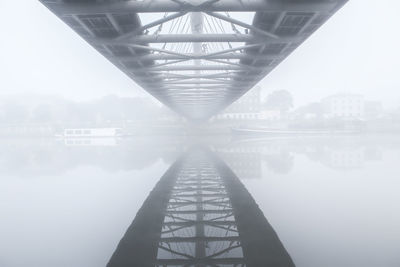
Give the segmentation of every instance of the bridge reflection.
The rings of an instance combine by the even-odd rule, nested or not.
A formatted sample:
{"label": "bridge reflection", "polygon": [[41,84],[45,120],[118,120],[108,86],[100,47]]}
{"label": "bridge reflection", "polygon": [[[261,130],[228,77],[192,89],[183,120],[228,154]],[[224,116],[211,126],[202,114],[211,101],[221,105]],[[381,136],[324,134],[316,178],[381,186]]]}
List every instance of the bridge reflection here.
{"label": "bridge reflection", "polygon": [[122,239],[107,266],[112,267],[138,266],[142,267],[159,266],[247,266],[253,267],[270,266],[294,266],[293,262],[275,232],[250,194],[228,166],[213,153],[202,149],[193,149],[177,160],[161,178],[146,200]]}

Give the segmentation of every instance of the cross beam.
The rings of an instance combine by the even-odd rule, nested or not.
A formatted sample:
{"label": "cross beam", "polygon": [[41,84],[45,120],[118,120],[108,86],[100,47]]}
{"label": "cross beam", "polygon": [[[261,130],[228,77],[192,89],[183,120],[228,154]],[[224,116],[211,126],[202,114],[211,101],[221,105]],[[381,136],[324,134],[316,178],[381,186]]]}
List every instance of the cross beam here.
{"label": "cross beam", "polygon": [[310,1],[310,3],[300,3],[278,0],[244,0],[240,1],[224,0],[220,0],[208,5],[201,5],[189,4],[195,1],[181,1],[188,4],[179,4],[178,1],[166,0],[123,1],[103,3],[87,4],[79,3],[69,3],[49,1],[42,0],[60,15],[68,15],[72,14],[77,15],[85,14],[120,13],[139,13],[170,12],[182,12],[180,11],[191,12],[207,11],[214,12],[260,12],[264,11],[275,12],[279,12],[283,10],[290,12],[330,11],[336,7],[337,3],[324,0],[318,2],[314,1]]}
{"label": "cross beam", "polygon": [[159,53],[157,54],[153,54],[141,55],[131,56],[113,57],[114,59],[124,61],[144,61],[167,60],[172,60],[195,59],[243,59],[256,60],[254,59],[261,60],[279,60],[283,59],[284,55],[255,55],[243,53],[231,53],[223,54],[212,56],[192,54],[187,54],[184,56],[172,55],[168,55]]}

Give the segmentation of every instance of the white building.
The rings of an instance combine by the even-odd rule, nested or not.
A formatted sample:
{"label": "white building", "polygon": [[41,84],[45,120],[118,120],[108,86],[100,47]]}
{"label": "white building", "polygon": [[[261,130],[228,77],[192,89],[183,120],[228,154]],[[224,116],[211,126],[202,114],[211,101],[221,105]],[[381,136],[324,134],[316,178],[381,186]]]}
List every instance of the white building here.
{"label": "white building", "polygon": [[257,86],[249,91],[234,103],[228,107],[221,113],[215,116],[215,119],[220,120],[255,120],[262,119],[261,112],[261,87]]}
{"label": "white building", "polygon": [[328,118],[339,118],[356,119],[360,119],[364,117],[364,99],[362,95],[354,94],[336,94],[323,99],[322,102],[327,119]]}
{"label": "white building", "polygon": [[278,109],[265,109],[267,110],[262,110],[260,114],[260,119],[270,121],[279,121],[281,118],[281,111]]}
{"label": "white building", "polygon": [[82,128],[78,129],[65,129],[63,135],[63,137],[67,138],[84,137],[117,137],[122,135],[124,131],[120,128],[88,128],[80,129]]}

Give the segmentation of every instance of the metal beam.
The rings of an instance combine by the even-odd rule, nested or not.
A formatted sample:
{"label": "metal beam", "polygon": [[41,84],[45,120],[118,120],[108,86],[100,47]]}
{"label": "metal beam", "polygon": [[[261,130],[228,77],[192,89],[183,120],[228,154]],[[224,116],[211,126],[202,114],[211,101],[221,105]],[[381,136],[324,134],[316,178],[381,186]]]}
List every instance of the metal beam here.
{"label": "metal beam", "polygon": [[219,174],[224,181],[234,212],[241,239],[241,244],[243,248],[243,252],[246,259],[246,266],[250,267],[269,266],[277,266],[294,267],[295,265],[290,256],[281,242],[278,236],[251,195],[232,170],[214,153],[209,153],[208,157],[213,161]]}
{"label": "metal beam", "polygon": [[170,60],[193,59],[247,59],[254,60],[252,59],[265,60],[271,60],[282,59],[285,57],[282,55],[255,55],[243,53],[230,53],[226,54],[210,56],[194,54],[185,54],[185,57],[174,55],[156,54],[152,54],[132,56],[122,56],[120,57],[112,56],[114,59],[122,61],[145,61],[166,60]]}
{"label": "metal beam", "polygon": [[346,2],[345,0],[329,1],[322,0],[318,2],[312,1],[300,0],[293,2],[278,0],[244,0],[240,1],[224,0],[220,0],[211,5],[202,5],[190,4],[191,1],[183,1],[188,4],[183,5],[174,1],[158,0],[130,1],[107,2],[99,3],[79,3],[49,2],[42,0],[41,1],[61,15],[76,14],[74,15],[89,14],[118,13],[126,13],[181,12],[181,11],[194,12],[208,11],[215,12],[261,12],[265,11],[272,12],[279,12],[284,10],[290,12],[304,12],[323,11],[327,12],[331,11],[340,3]]}
{"label": "metal beam", "polygon": [[198,65],[200,66],[192,65],[178,65],[174,66],[167,66],[151,68],[146,68],[134,69],[135,72],[149,72],[158,71],[192,71],[205,70],[203,71],[210,70],[244,70],[248,71],[250,69],[243,67],[227,65]]}
{"label": "metal beam", "polygon": [[182,60],[168,61],[163,63],[152,65],[146,68],[155,68],[168,65],[175,64],[183,62],[190,60],[191,59],[180,59]]}
{"label": "metal beam", "polygon": [[183,43],[188,42],[192,43],[207,42],[266,42],[283,42],[291,41],[291,39],[284,39],[277,40],[270,37],[271,41],[267,38],[263,38],[249,34],[155,34],[151,35],[139,35],[129,39],[117,40],[119,39],[107,39],[95,38],[89,41],[96,43],[103,44],[123,45],[136,44],[161,43]]}
{"label": "metal beam", "polygon": [[206,58],[205,60],[212,62],[223,64],[234,66],[236,66],[247,69],[259,70],[259,67],[254,67],[256,66],[249,65],[238,63],[228,61],[212,59]]}
{"label": "metal beam", "polygon": [[153,52],[157,52],[166,54],[178,56],[183,57],[185,57],[185,54],[172,51],[164,49],[160,49],[160,48],[153,47],[137,44],[125,44],[129,47],[138,48],[136,49],[141,49]]}
{"label": "metal beam", "polygon": [[118,23],[115,19],[112,14],[107,13],[106,16],[109,20],[115,29],[117,31],[118,31],[119,34],[122,34],[123,32]]}
{"label": "metal beam", "polygon": [[241,84],[245,84],[247,83],[243,83],[231,81],[209,81],[199,80],[195,80],[193,81],[167,81],[163,82],[163,84],[168,85],[175,84],[173,85],[188,84],[196,85],[199,84],[204,84],[221,85],[229,85],[230,82],[234,82],[235,85]]}
{"label": "metal beam", "polygon": [[252,82],[255,78],[262,76],[261,74],[247,73],[246,72],[246,76],[238,76],[237,73],[233,72],[223,73],[211,74],[207,74],[195,75],[189,74],[167,73],[160,73],[159,75],[155,76],[144,76],[140,74],[146,74],[146,72],[135,72],[134,74],[135,78],[139,78],[140,81],[144,81],[158,79],[182,79],[180,80],[189,79],[199,78],[204,79],[226,79],[239,78],[242,80],[249,80],[246,78],[251,78]]}
{"label": "metal beam", "polygon": [[254,26],[240,21],[223,15],[217,13],[211,12],[205,12],[209,15],[214,17],[237,25],[251,30],[259,34],[264,35],[271,38],[277,39],[280,38],[276,35],[266,31],[260,29]]}
{"label": "metal beam", "polygon": [[116,40],[123,40],[131,38],[147,29],[151,28],[169,21],[180,17],[188,13],[186,12],[179,12],[175,14],[173,14],[171,15],[155,21],[141,27],[132,31],[116,38]]}
{"label": "metal beam", "polygon": [[[227,266],[225,265],[234,266],[245,266],[245,260],[241,258],[235,258],[231,257],[233,258],[216,258],[208,259],[210,258],[192,260],[182,259],[158,259],[157,261],[157,265],[155,266],[195,266],[194,264],[198,264],[200,266],[216,266],[220,265]],[[193,262],[193,265],[187,265],[191,263],[191,262]]]}
{"label": "metal beam", "polygon": [[[106,267],[131,266],[141,266],[146,267],[155,266],[150,264],[157,255],[157,246],[153,245],[158,242],[164,217],[163,211],[167,208],[169,198],[169,194],[172,189],[178,174],[181,168],[182,159],[174,163],[161,178],[152,191],[152,195],[146,199],[133,222],[122,239],[112,257]],[[132,252],[134,251],[137,257],[132,257]]]}
{"label": "metal beam", "polygon": [[265,43],[258,43],[254,44],[248,44],[238,47],[236,47],[220,51],[207,54],[207,55],[204,56],[208,58],[212,57],[229,53],[242,50],[258,47],[265,45]]}

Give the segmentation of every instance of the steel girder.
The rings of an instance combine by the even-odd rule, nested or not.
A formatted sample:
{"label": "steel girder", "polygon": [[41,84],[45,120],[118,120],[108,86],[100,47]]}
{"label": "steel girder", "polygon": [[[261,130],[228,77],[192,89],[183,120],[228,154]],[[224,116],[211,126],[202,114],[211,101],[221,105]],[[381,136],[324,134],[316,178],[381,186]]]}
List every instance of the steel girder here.
{"label": "steel girder", "polygon": [[175,162],[161,178],[145,201],[117,247],[106,267],[137,266],[145,267],[192,266],[218,266],[223,265],[257,267],[264,266],[293,267],[294,263],[274,230],[248,191],[226,164],[213,153],[204,148],[196,148],[187,152]]}
{"label": "steel girder", "polygon": [[[238,99],[273,69],[339,9],[348,0],[183,0],[147,0],[139,1],[127,0],[123,1],[111,0],[39,0],[44,4],[115,65],[156,98],[174,110],[190,119],[197,120],[207,119]],[[226,12],[247,12],[255,12],[253,23],[245,22]],[[142,23],[144,16],[151,16],[146,23]],[[170,14],[156,14],[162,12],[177,12]]]}
{"label": "steel girder", "polygon": [[167,0],[147,0],[139,1],[133,0],[129,1],[99,1],[94,6],[93,3],[98,1],[58,1],[51,0],[47,1],[43,0],[61,15],[65,15],[74,14],[79,15],[109,13],[138,13],[161,12],[180,12],[184,11],[191,12],[201,12],[205,11],[220,12],[268,12],[266,11],[279,12],[285,10],[289,12],[329,12],[337,6],[337,1],[324,0],[316,1],[309,0],[305,1],[287,0],[232,0],[183,0],[179,1]]}

